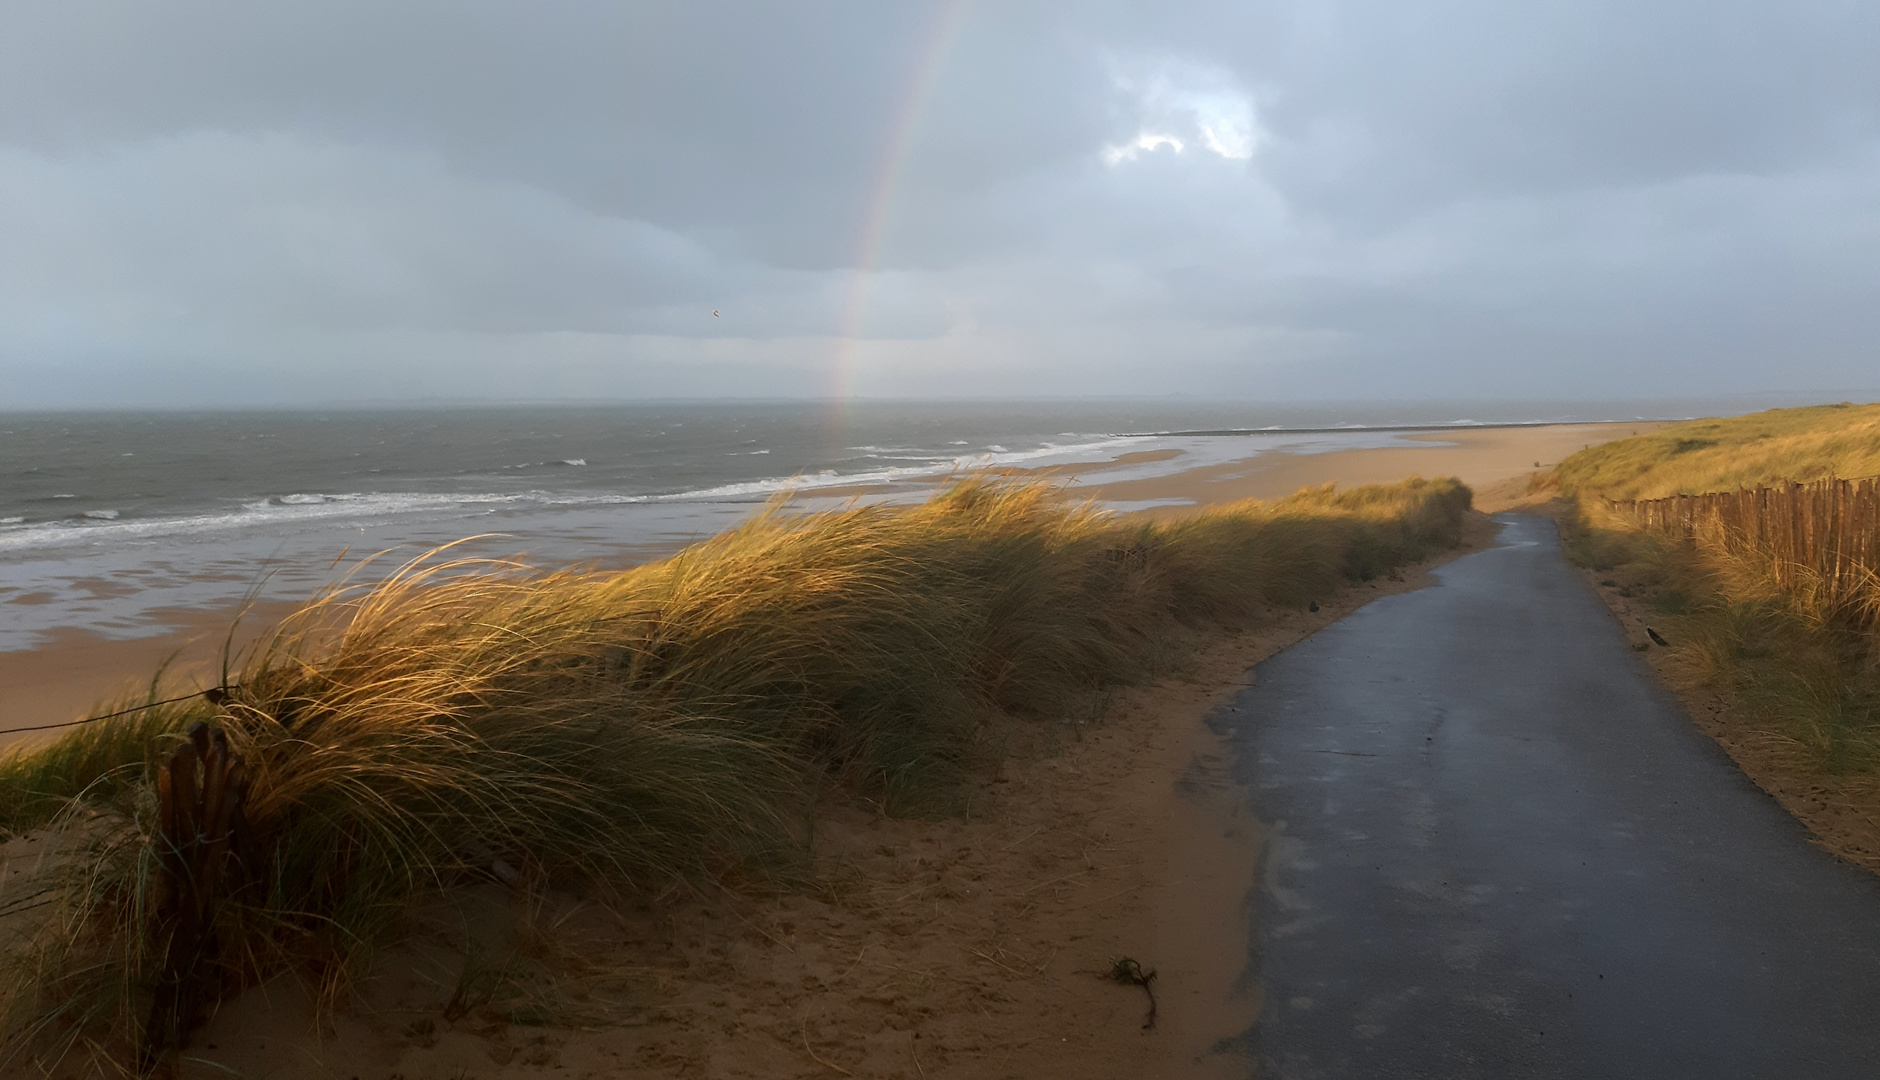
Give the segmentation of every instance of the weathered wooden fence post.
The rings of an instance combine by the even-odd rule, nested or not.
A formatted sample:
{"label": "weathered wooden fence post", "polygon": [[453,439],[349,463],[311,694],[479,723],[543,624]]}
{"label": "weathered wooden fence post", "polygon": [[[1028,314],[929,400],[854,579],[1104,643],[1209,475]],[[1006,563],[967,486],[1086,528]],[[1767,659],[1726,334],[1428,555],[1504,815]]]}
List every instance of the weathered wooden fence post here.
{"label": "weathered wooden fence post", "polygon": [[1675,495],[1658,499],[1608,502],[1615,511],[1624,510],[1639,528],[1662,532],[1684,541],[1762,560],[1776,585],[1787,592],[1797,589],[1806,580],[1819,582],[1827,608],[1853,627],[1869,627],[1880,621],[1880,478],[1871,477],[1853,481],[1832,478],[1807,484],[1788,482],[1760,488],[1696,495]]}
{"label": "weathered wooden fence post", "polygon": [[238,880],[247,828],[242,812],[247,778],[243,756],[230,753],[225,732],[199,722],[190,727],[186,741],[160,764],[158,774],[159,879],[152,932],[162,951],[152,1007],[141,1036],[138,1057],[139,1074],[149,1075],[170,1052],[183,1046],[191,1029],[200,1023],[219,975],[211,966],[217,955],[214,925],[215,905]]}

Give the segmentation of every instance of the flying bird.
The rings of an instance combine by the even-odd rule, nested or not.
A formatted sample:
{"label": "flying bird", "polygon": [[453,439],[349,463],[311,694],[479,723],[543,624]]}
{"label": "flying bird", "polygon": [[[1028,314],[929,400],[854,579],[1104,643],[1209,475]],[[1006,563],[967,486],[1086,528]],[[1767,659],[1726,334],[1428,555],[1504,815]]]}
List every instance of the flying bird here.
{"label": "flying bird", "polygon": [[714,317],[720,317],[720,314],[718,310],[714,310],[712,313]]}
{"label": "flying bird", "polygon": [[1669,647],[1669,642],[1654,629],[1648,626],[1646,630],[1649,637],[1653,642],[1662,647]]}

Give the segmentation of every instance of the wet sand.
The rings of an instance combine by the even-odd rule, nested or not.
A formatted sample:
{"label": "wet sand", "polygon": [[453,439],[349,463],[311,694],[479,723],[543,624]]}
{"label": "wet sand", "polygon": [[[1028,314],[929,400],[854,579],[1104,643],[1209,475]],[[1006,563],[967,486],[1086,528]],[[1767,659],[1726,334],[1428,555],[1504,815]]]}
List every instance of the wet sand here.
{"label": "wet sand", "polygon": [[[1477,507],[1494,512],[1521,500],[1526,476],[1585,446],[1655,429],[1653,422],[1472,429],[1410,436],[1427,447],[1350,450],[1316,454],[1264,453],[1241,461],[1184,471],[1158,478],[1104,483],[1106,471],[1169,459],[1178,451],[1130,453],[1109,461],[1059,465],[1023,474],[1067,482],[1075,494],[1123,504],[1163,504],[1143,511],[1161,517],[1177,516],[1195,507],[1248,498],[1277,498],[1305,486],[1334,482],[1344,485],[1393,481],[1411,475],[1456,476],[1478,490]],[[168,634],[119,641],[74,630],[61,631],[46,646],[26,651],[0,652],[0,750],[22,738],[6,732],[76,719],[94,708],[147,689],[151,678],[168,661],[165,686],[181,693],[219,682],[217,659],[235,609],[165,612]],[[291,604],[273,604],[249,612],[236,644],[240,645],[293,609]],[[816,501],[881,493],[879,488],[817,490]]]}
{"label": "wet sand", "polygon": [[1487,428],[1412,435],[1407,439],[1427,446],[1415,448],[1361,449],[1315,454],[1270,453],[1242,461],[1186,471],[1169,477],[1105,484],[1101,465],[1075,473],[1079,490],[1093,498],[1125,503],[1183,499],[1185,505],[1164,505],[1145,511],[1163,517],[1179,515],[1185,508],[1252,498],[1278,498],[1308,486],[1336,483],[1342,486],[1393,482],[1409,476],[1457,477],[1477,491],[1477,507],[1493,513],[1525,496],[1525,478],[1588,446],[1655,430],[1663,423],[1643,423],[1554,425],[1517,428]]}
{"label": "wet sand", "polygon": [[[1100,1077],[1245,1075],[1246,1059],[1211,1051],[1247,1028],[1263,1003],[1240,984],[1249,927],[1245,904],[1263,841],[1231,782],[1232,750],[1214,730],[1253,664],[1379,596],[1416,588],[1430,580],[1426,568],[1350,590],[1317,612],[1276,612],[1256,632],[1195,638],[1179,674],[1157,685],[1117,691],[1099,723],[1017,727],[1003,781],[991,783],[962,820],[891,820],[860,807],[832,807],[818,827],[816,888],[779,894],[715,886],[654,905],[600,906],[558,898],[531,916],[554,928],[547,962],[574,992],[565,1023],[521,1028],[478,1013],[454,1024],[439,1020],[438,994],[465,964],[468,926],[502,927],[529,897],[490,886],[427,912],[355,1004],[320,1032],[291,978],[231,1003],[200,1036],[195,1055],[249,1075],[295,1075],[314,1065],[317,1075],[520,1076],[558,1065],[568,1076],[653,1075]],[[1188,499],[1195,505],[1289,492],[1309,483],[1386,481],[1415,473],[1520,489],[1528,472],[1588,443],[1631,434],[1640,424],[1443,433],[1447,446],[1261,457],[1244,463],[1107,486],[1097,482],[1109,463],[1053,471],[1085,493],[1122,500]],[[0,655],[6,726],[62,719],[143,680],[180,645],[174,679],[212,686],[226,613],[191,612],[170,637],[115,643],[73,634],[35,651]],[[1126,955],[1157,971],[1158,1024],[1145,1029],[1146,995],[1105,977],[1112,962]],[[588,996],[631,1004],[631,1023],[586,1024],[580,1013]],[[189,1075],[228,1075],[205,1065]]]}
{"label": "wet sand", "polygon": [[154,681],[159,698],[188,693],[220,684],[223,652],[229,646],[236,655],[259,635],[295,609],[295,604],[270,604],[248,609],[173,610],[162,613],[163,622],[172,627],[169,633],[130,639],[112,639],[72,628],[55,630],[51,641],[35,649],[0,653],[0,752],[19,743],[57,738],[59,730],[24,732],[19,730],[63,723],[148,697]]}

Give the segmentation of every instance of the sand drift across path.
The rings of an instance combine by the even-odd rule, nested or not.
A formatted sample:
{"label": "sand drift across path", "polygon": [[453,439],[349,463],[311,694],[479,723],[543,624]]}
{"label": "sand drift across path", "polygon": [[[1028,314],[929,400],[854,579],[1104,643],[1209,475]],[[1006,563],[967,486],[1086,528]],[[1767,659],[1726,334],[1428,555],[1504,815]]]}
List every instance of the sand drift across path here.
{"label": "sand drift across path", "polygon": [[1215,718],[1240,748],[1239,774],[1268,833],[1250,969],[1263,996],[1262,1021],[1244,1037],[1263,1075],[1285,1077],[1875,1077],[1880,1062],[1880,879],[1812,847],[1805,831],[1691,724],[1561,554],[1551,520],[1505,516],[1500,545],[1437,569],[1440,586],[1382,599],[1256,668],[1256,682]]}

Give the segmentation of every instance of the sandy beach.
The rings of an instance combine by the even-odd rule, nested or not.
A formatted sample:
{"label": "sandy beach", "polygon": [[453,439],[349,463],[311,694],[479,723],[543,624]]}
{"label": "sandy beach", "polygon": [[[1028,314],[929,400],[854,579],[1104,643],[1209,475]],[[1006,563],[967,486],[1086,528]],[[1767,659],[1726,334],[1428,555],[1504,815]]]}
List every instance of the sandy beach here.
{"label": "sandy beach", "polygon": [[[519,1076],[557,1065],[573,1076],[635,1075],[1105,1077],[1236,1075],[1245,1062],[1209,1049],[1248,1029],[1262,1004],[1236,987],[1245,950],[1241,935],[1260,845],[1227,782],[1228,750],[1207,724],[1255,663],[1376,597],[1427,584],[1429,565],[1347,591],[1315,612],[1275,611],[1256,631],[1196,636],[1178,646],[1188,658],[1168,680],[1115,693],[1100,719],[1061,725],[1008,725],[1006,764],[961,819],[892,820],[863,806],[831,805],[819,816],[811,887],[783,891],[726,878],[655,902],[602,903],[490,885],[434,904],[330,1028],[317,1028],[302,986],[287,977],[229,1004],[197,1037],[203,1062],[185,1075],[283,1075]],[[1533,471],[1584,445],[1645,429],[1643,425],[1581,425],[1446,432],[1420,438],[1426,447],[1264,456],[1146,481],[1102,484],[1102,473],[1134,464],[1120,460],[1058,470],[1080,493],[1118,502],[1167,500],[1152,512],[1286,493],[1306,485],[1459,474],[1505,506]],[[167,659],[166,692],[214,686],[229,613],[178,612],[175,633],[119,642],[68,632],[40,649],[0,655],[7,728],[58,722],[142,687]],[[514,992],[549,994],[547,1027],[518,1026],[481,1011],[440,1023],[438,996],[463,975],[473,933],[541,976]],[[1156,972],[1157,1023],[1146,1028],[1147,995],[1107,976],[1125,956]],[[236,646],[287,611],[272,608],[250,612]],[[1478,514],[1468,547],[1484,545],[1493,529]],[[624,1006],[634,1019],[623,1025],[600,1014]]]}
{"label": "sandy beach", "polygon": [[1143,511],[1159,516],[1178,516],[1185,508],[1252,498],[1275,499],[1307,486],[1335,483],[1341,486],[1391,482],[1413,475],[1457,477],[1477,491],[1476,507],[1491,513],[1522,500],[1526,477],[1585,447],[1657,429],[1661,423],[1641,422],[1470,429],[1409,435],[1407,440],[1426,444],[1427,448],[1358,449],[1315,454],[1265,454],[1242,461],[1195,469],[1152,480],[1106,483],[1102,467],[1075,473],[1079,490],[1097,499],[1122,503],[1166,501],[1170,503]]}
{"label": "sandy beach", "polygon": [[164,615],[174,629],[161,635],[116,640],[73,629],[55,630],[51,641],[36,649],[0,652],[0,750],[32,740],[56,739],[59,728],[25,733],[19,729],[56,725],[148,696],[154,681],[159,698],[204,689],[221,683],[221,663],[225,646],[232,646],[236,653],[291,612],[297,604],[271,604],[247,610],[175,610]]}
{"label": "sandy beach", "polygon": [[[1620,423],[1470,429],[1410,436],[1425,447],[1345,450],[1311,454],[1272,452],[1147,479],[1105,482],[1106,474],[1179,455],[1171,451],[1129,452],[1111,460],[1051,466],[1028,474],[1064,481],[1075,494],[1125,506],[1148,504],[1141,512],[1172,517],[1196,507],[1248,498],[1274,498],[1308,485],[1389,482],[1411,475],[1456,476],[1477,490],[1476,507],[1494,512],[1520,499],[1528,474],[1588,445],[1651,430],[1654,423]],[[38,649],[0,652],[0,747],[41,735],[7,735],[20,729],[66,722],[134,694],[143,694],[161,667],[163,693],[182,693],[217,684],[221,650],[236,608],[164,611],[165,634],[118,640],[71,629],[58,631]],[[292,604],[271,604],[248,611],[234,642],[238,648],[292,609]],[[818,498],[868,496],[872,488],[817,491]]]}
{"label": "sandy beach", "polygon": [[[1235,635],[1199,634],[1181,643],[1189,658],[1170,678],[1116,692],[1101,719],[1057,725],[1009,724],[1006,763],[962,817],[892,820],[864,806],[831,803],[818,814],[812,886],[781,891],[732,878],[648,903],[600,904],[559,894],[485,886],[432,905],[330,1028],[316,1031],[305,986],[286,975],[226,1006],[197,1036],[183,1077],[275,1076],[530,1077],[544,1069],[582,1080],[619,1076],[877,1077],[1077,1080],[1245,1076],[1246,1059],[1218,1047],[1248,1030],[1263,1004],[1238,984],[1247,948],[1247,908],[1263,838],[1233,793],[1228,743],[1207,724],[1242,685],[1249,667],[1376,598],[1428,586],[1432,567],[1488,543],[1492,529],[1477,515],[1461,549],[1382,581],[1350,588],[1313,611],[1274,612],[1258,629]],[[541,1027],[504,1022],[492,1006],[447,1023],[437,1015],[473,950],[495,951],[526,971],[494,1006],[540,1008],[561,1018]],[[1124,957],[1155,973],[1155,1023],[1142,989],[1110,977]],[[626,1023],[606,1018],[625,1005]]]}

